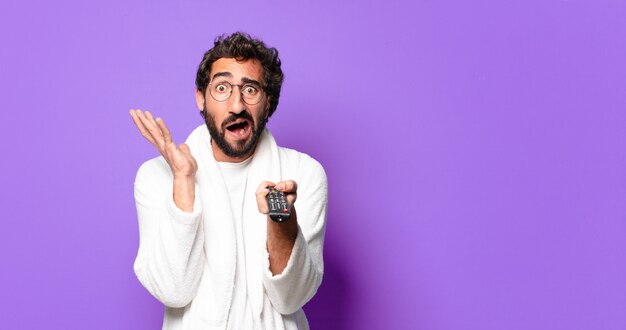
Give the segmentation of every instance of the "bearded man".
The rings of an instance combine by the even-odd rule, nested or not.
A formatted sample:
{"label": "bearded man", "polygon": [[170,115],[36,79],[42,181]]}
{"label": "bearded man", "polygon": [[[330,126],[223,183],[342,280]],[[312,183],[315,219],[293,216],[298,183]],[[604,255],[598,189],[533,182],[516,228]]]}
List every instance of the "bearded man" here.
{"label": "bearded man", "polygon": [[[205,122],[191,133],[185,143],[175,144],[164,121],[147,111],[131,110],[130,114],[139,131],[162,155],[143,163],[136,176],[134,190],[141,239],[133,270],[141,284],[157,299],[165,305],[163,329],[309,329],[302,307],[313,297],[321,283],[324,268],[322,251],[326,224],[327,196],[327,179],[323,167],[311,157],[295,150],[279,147],[265,125],[277,108],[283,77],[277,50],[240,32],[215,39],[214,47],[204,54],[196,75],[196,103]],[[270,216],[266,197],[271,188],[283,192],[289,206],[287,220],[279,222]]]}

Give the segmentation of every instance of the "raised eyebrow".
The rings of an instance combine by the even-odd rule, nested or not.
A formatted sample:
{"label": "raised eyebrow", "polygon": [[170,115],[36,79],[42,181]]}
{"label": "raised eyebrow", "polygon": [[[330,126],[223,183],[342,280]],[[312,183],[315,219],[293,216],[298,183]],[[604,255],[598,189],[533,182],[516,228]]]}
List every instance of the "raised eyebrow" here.
{"label": "raised eyebrow", "polygon": [[256,80],[245,77],[243,77],[242,80],[243,83],[246,84],[255,84],[259,86],[259,87],[263,86]]}
{"label": "raised eyebrow", "polygon": [[[231,78],[233,77],[232,73],[228,72],[217,72],[212,76],[211,80],[214,80],[215,78],[222,77],[226,77]],[[255,84],[260,87],[262,87],[261,83],[256,80],[250,78],[244,77],[240,80],[245,84]]]}
{"label": "raised eyebrow", "polygon": [[218,77],[227,77],[231,78],[233,77],[232,73],[228,72],[217,72],[212,76],[211,80],[213,80]]}

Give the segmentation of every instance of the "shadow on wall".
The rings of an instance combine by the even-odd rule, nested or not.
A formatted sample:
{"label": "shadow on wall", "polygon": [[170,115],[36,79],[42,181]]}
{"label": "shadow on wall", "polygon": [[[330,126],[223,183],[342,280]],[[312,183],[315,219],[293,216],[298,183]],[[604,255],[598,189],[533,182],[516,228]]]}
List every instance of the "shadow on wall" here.
{"label": "shadow on wall", "polygon": [[[334,219],[345,219],[348,207],[341,207],[341,200],[333,199],[329,201],[328,221],[324,245],[324,275],[322,283],[315,296],[304,307],[305,312],[311,329],[329,329],[346,330],[350,328],[348,323],[354,310],[355,282],[350,279],[355,277],[350,275],[349,262],[345,258],[344,247],[342,247],[342,237],[346,237],[340,225],[333,226]],[[340,214],[334,210],[342,210]]]}
{"label": "shadow on wall", "polygon": [[[341,330],[348,329],[346,321],[349,312],[348,309],[352,305],[350,292],[352,288],[348,284],[348,277],[344,268],[345,262],[342,262],[330,252],[325,252],[325,268],[323,281],[315,296],[305,305],[304,309],[311,329],[334,329]],[[325,251],[335,251],[332,245],[328,244],[325,247]]]}

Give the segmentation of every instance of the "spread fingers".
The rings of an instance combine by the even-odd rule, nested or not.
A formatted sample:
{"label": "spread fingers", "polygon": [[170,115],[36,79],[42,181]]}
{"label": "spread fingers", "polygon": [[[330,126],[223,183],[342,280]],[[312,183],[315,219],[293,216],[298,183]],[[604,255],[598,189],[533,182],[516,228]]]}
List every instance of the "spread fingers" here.
{"label": "spread fingers", "polygon": [[164,141],[163,134],[158,126],[155,121],[152,115],[149,111],[142,112],[138,110],[138,116],[156,143],[155,145],[159,150],[163,150],[164,146]]}
{"label": "spread fingers", "polygon": [[156,122],[158,125],[160,129],[163,134],[165,144],[168,145],[172,143],[173,142],[169,130],[165,124],[162,118],[156,118]]}
{"label": "spread fingers", "polygon": [[142,136],[148,140],[149,142],[155,146],[157,146],[156,142],[148,130],[145,126],[143,122],[140,118],[138,114],[142,111],[140,110],[135,110],[131,109],[130,114],[134,123],[140,132]]}

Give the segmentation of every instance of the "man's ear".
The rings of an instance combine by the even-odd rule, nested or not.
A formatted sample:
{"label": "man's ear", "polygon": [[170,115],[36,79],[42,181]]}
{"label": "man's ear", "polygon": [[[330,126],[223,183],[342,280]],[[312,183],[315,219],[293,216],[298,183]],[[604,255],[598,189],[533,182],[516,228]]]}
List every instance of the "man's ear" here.
{"label": "man's ear", "polygon": [[196,100],[198,109],[201,111],[204,109],[205,99],[205,95],[203,95],[202,91],[201,91],[198,89],[196,89]]}
{"label": "man's ear", "polygon": [[265,120],[267,121],[269,117],[270,102],[271,98],[272,97],[268,96],[267,99],[265,110]]}

